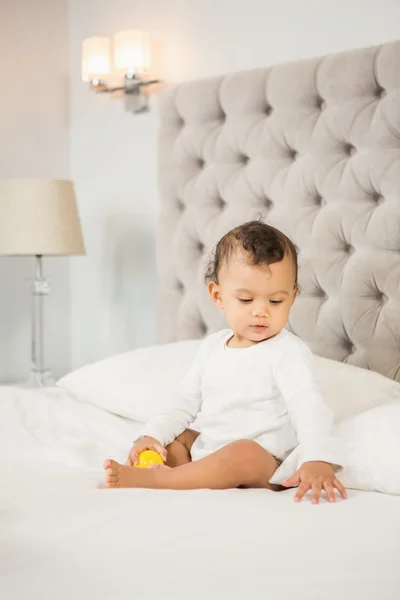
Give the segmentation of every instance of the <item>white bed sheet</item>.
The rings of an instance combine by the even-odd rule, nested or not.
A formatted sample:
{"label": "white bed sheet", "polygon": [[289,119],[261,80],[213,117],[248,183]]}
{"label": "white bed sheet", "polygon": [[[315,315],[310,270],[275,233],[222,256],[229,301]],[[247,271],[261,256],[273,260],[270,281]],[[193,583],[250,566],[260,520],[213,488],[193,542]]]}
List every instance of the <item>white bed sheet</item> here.
{"label": "white bed sheet", "polygon": [[293,501],[293,490],[277,494],[263,490],[201,491],[103,490],[101,462],[105,456],[124,459],[136,425],[91,406],[78,403],[58,389],[35,393],[3,387],[0,391],[0,591],[3,599],[80,600],[154,599],[159,598],[225,599],[250,597],[308,600],[354,599],[373,600],[398,600],[400,593],[398,558],[400,554],[400,498],[374,493],[349,491],[349,501],[314,506],[306,501],[297,506]]}

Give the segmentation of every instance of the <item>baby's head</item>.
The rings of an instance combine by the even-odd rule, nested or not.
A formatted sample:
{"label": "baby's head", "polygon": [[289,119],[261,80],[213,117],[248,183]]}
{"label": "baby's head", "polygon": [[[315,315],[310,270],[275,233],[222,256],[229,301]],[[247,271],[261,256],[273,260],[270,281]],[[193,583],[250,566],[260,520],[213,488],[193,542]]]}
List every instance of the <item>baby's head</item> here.
{"label": "baby's head", "polygon": [[238,342],[244,345],[253,345],[278,334],[285,326],[288,320],[291,307],[298,292],[297,278],[298,270],[296,248],[289,238],[278,230],[260,221],[251,221],[231,230],[218,242],[214,256],[207,269],[206,276],[210,296],[217,307],[225,311],[227,320]]}

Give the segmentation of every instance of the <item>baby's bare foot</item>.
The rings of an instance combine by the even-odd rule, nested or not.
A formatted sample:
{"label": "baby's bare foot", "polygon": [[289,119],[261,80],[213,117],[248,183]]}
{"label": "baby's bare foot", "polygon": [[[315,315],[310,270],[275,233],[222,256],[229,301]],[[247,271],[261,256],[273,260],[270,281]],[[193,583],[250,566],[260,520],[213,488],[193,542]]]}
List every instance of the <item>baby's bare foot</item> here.
{"label": "baby's bare foot", "polygon": [[157,464],[153,464],[146,467],[149,469],[155,470],[166,469],[170,469],[172,468],[166,465]]}
{"label": "baby's bare foot", "polygon": [[[103,465],[106,472],[105,487],[108,488],[125,488],[130,487],[149,488],[158,487],[156,481],[159,477],[158,473],[159,469],[142,469],[120,464],[113,460],[107,459]],[[158,465],[163,470],[164,465]],[[169,467],[164,467],[168,470],[169,470]]]}
{"label": "baby's bare foot", "polygon": [[105,461],[103,466],[106,471],[105,487],[108,488],[133,487],[137,487],[135,484],[136,478],[135,476],[137,469],[127,465],[122,465],[117,462],[109,459]]}

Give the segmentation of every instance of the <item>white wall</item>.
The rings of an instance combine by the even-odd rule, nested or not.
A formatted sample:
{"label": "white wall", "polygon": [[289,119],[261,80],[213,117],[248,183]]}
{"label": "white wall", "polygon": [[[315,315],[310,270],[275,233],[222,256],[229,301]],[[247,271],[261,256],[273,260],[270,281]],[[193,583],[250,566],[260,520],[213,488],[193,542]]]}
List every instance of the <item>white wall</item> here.
{"label": "white wall", "polygon": [[77,184],[89,255],[72,264],[74,318],[72,340],[74,366],[126,349],[155,342],[156,279],[154,253],[155,223],[158,207],[156,154],[157,115],[133,116],[123,111],[123,101],[91,95],[80,79],[80,53],[82,39],[92,35],[111,35],[117,31],[132,27],[150,29],[163,41],[164,47],[162,76],[168,81],[179,81],[229,72],[385,42],[399,37],[400,5],[398,0],[173,0],[85,0],[70,0],[71,158],[72,174]]}
{"label": "white wall", "polygon": [[[69,178],[69,132],[67,0],[0,0],[0,63],[1,85],[0,116],[0,177],[42,177]],[[30,366],[30,292],[26,281],[32,276],[33,262],[28,258],[10,258],[0,257],[0,381],[16,381],[26,379]],[[46,325],[47,357],[57,375],[70,368],[70,331],[71,327],[69,259],[46,259],[44,264],[47,275],[53,282],[53,290],[46,307]]]}

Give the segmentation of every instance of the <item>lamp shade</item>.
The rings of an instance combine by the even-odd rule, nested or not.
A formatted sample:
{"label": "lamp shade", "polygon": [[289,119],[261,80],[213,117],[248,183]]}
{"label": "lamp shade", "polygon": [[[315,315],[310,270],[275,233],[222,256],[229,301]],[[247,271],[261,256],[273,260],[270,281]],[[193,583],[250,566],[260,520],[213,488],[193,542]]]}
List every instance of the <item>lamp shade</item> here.
{"label": "lamp shade", "polygon": [[0,180],[0,255],[65,255],[84,254],[85,252],[73,183],[65,180],[23,179],[12,179],[10,180]]}
{"label": "lamp shade", "polygon": [[100,79],[105,75],[109,75],[110,69],[111,39],[104,37],[92,37],[84,40],[82,46],[82,81],[87,82],[97,78]]}
{"label": "lamp shade", "polygon": [[129,74],[142,73],[149,70],[150,66],[150,37],[148,32],[139,30],[125,30],[114,34],[114,43],[115,65],[117,69],[122,70]]}

